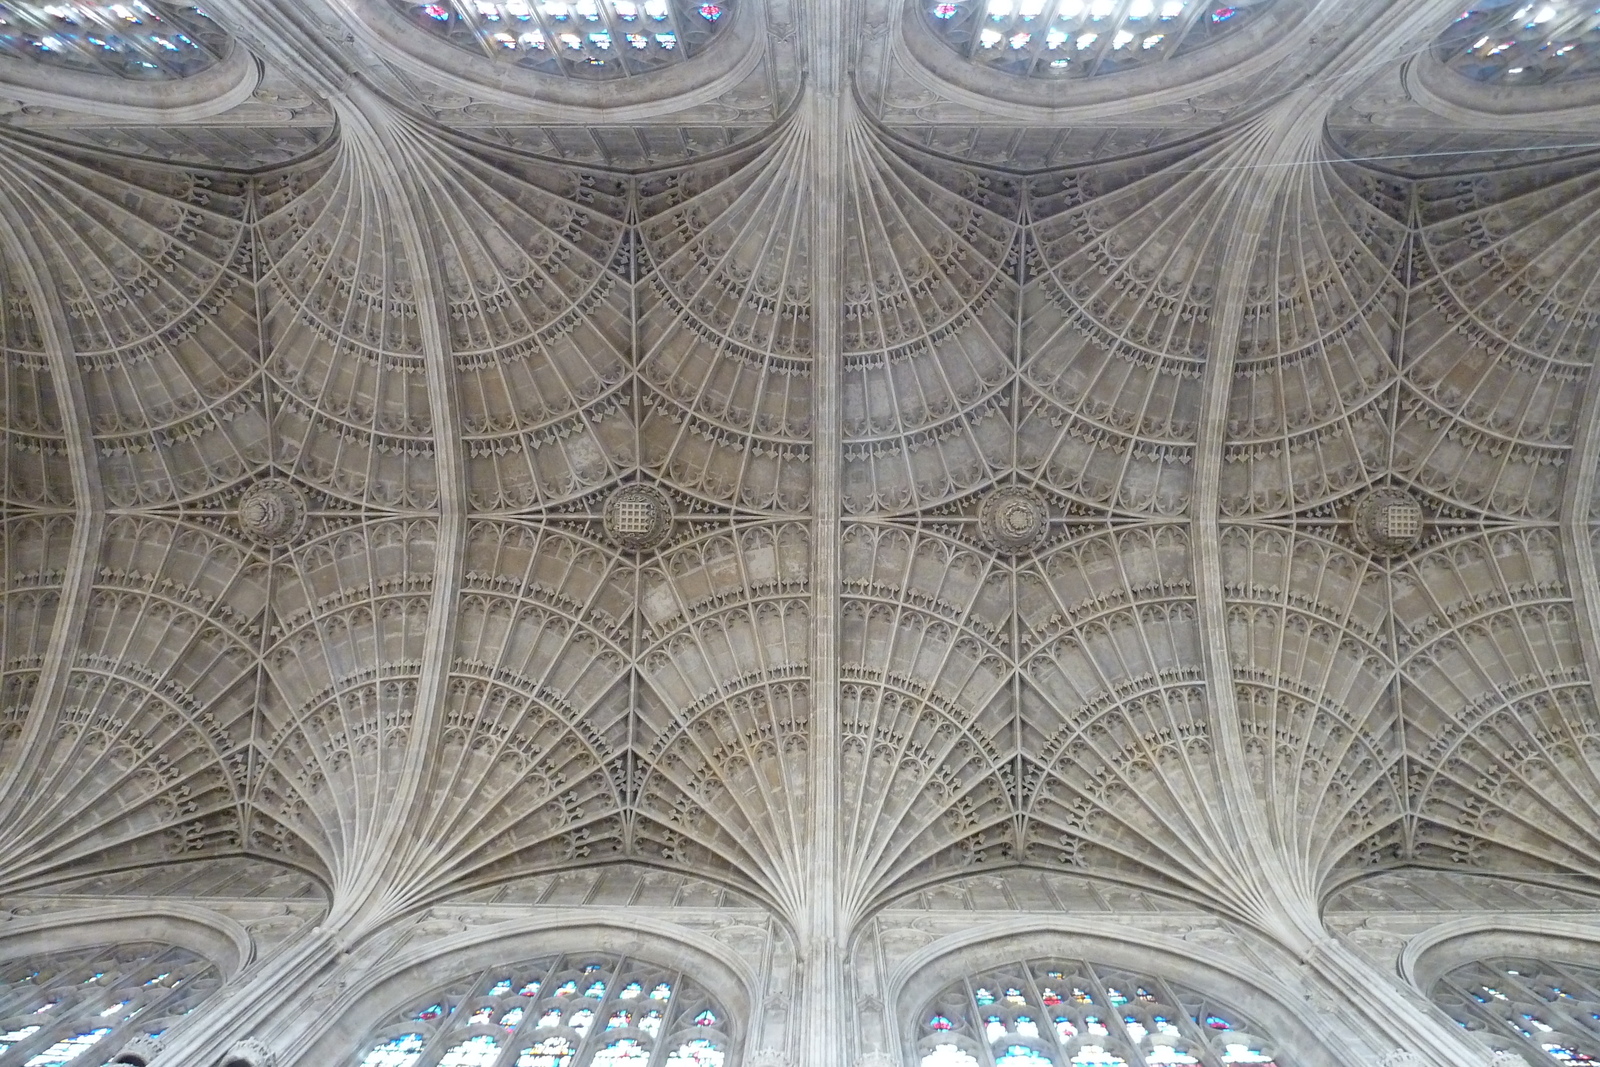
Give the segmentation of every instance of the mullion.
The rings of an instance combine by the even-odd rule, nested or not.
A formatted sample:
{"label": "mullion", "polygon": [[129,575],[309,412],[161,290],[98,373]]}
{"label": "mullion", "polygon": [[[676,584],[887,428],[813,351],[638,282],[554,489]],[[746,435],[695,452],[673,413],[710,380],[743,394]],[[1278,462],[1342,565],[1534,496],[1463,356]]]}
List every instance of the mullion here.
{"label": "mullion", "polygon": [[[1189,0],[1193,6],[1171,21],[1171,28],[1160,46],[1160,59],[1164,61],[1172,58],[1204,12],[1208,5],[1200,0]],[[1161,0],[1157,0],[1156,14],[1159,15]]]}
{"label": "mullion", "polygon": [[[565,45],[559,40],[559,29],[555,24],[554,17],[546,11],[543,0],[529,0],[532,13],[539,26],[546,47],[556,62],[557,71],[561,77],[572,77],[564,51]],[[569,19],[578,17],[569,1],[566,8],[574,13],[568,15]]]}
{"label": "mullion", "polygon": [[611,41],[611,51],[614,59],[625,75],[630,75],[643,72],[634,68],[629,53],[631,48],[626,39],[626,32],[621,27],[622,20],[615,10],[613,5],[605,0],[596,0],[596,5],[600,18],[600,22]]}
{"label": "mullion", "polygon": [[[652,1046],[645,1067],[659,1067],[667,1054],[666,1050],[680,1028],[681,1009],[677,1006],[684,982],[682,972],[669,970],[672,991],[662,1011],[661,1025],[657,1036],[652,1039]],[[642,999],[648,999],[649,993],[645,992]],[[639,1011],[640,1019],[635,1022],[641,1021],[644,1013]]]}
{"label": "mullion", "polygon": [[976,999],[976,988],[970,978],[964,980],[967,990],[968,1003],[972,1006],[976,1041],[982,1050],[988,1067],[996,1067],[996,1058],[993,1052],[993,1042],[989,1039],[982,1010]]}
{"label": "mullion", "polygon": [[1048,1043],[1057,1052],[1058,1062],[1067,1063],[1069,1058],[1061,1044],[1054,1022],[1054,1014],[1045,1003],[1035,975],[1035,967],[1024,961],[1022,965],[1022,976],[1025,984],[1024,989],[1032,1003],[1037,1006],[1036,1012],[1043,1017],[1041,1024],[1049,1034]]}
{"label": "mullion", "polygon": [[[1593,992],[1580,977],[1552,962],[1540,960],[1535,962],[1539,965],[1539,974],[1531,976],[1521,972],[1504,976],[1514,978],[1521,994],[1520,999],[1531,1004],[1543,1004],[1542,1013],[1550,1015],[1551,1019],[1541,1020],[1547,1025],[1557,1024],[1552,1029],[1575,1030],[1581,1033],[1593,1033],[1594,1021],[1588,1020],[1584,1023],[1566,1009],[1559,997],[1552,1000],[1543,995],[1534,980],[1549,975],[1562,982],[1562,988],[1565,992],[1569,979],[1576,978],[1585,992]],[[1528,1042],[1543,1055],[1550,1056],[1542,1046],[1538,1037],[1520,1033],[1521,1028],[1514,1023],[1513,1027],[1518,1030],[1517,1036]],[[1503,979],[1497,977],[1496,981],[1503,985]]]}
{"label": "mullion", "polygon": [[1115,50],[1114,43],[1117,34],[1124,29],[1131,0],[1118,0],[1110,15],[1107,16],[1108,28],[1094,43],[1094,52],[1091,58],[1088,75],[1092,76],[1097,72],[1107,56]]}
{"label": "mullion", "polygon": [[[1084,968],[1089,980],[1093,985],[1093,993],[1103,1006],[1102,1011],[1114,1013],[1116,1032],[1120,1033],[1127,1048],[1134,1067],[1149,1067],[1139,1043],[1133,1041],[1123,1020],[1120,1006],[1114,1003],[1108,993],[1106,984],[1099,971],[1091,964],[1085,961]],[[1111,1026],[1107,1024],[1108,1036],[1113,1032]]]}
{"label": "mullion", "polygon": [[[537,1030],[537,1002],[548,990],[551,975],[559,971],[563,957],[559,957],[551,968],[541,968],[537,973],[539,986],[537,995],[529,998],[523,1017],[516,1027],[507,1032],[504,1044],[492,1067],[510,1067],[521,1054],[521,1047],[526,1041],[532,1048],[533,1032]],[[509,975],[513,983],[512,998],[517,996],[517,975],[514,964],[497,970],[492,967],[483,973],[475,987],[479,992],[473,995],[473,999],[481,999],[493,985],[488,985],[496,976]],[[499,1026],[499,1017],[519,1004],[496,1004],[495,1023]],[[577,1053],[575,1048],[572,1055],[575,1062]]]}
{"label": "mullion", "polygon": [[1188,1040],[1190,1045],[1190,1054],[1202,1060],[1205,1067],[1225,1067],[1214,1050],[1209,1036],[1196,1019],[1192,1017],[1187,1006],[1176,991],[1164,978],[1155,977],[1151,980],[1156,983],[1163,1001],[1171,1007],[1177,1016],[1175,1024]]}
{"label": "mullion", "polygon": [[[158,69],[169,76],[178,78],[179,74],[169,63],[165,51],[151,41],[155,29],[148,21],[142,21],[137,24],[124,24],[120,21],[107,17],[102,13],[91,8],[89,14],[96,22],[104,27],[107,36],[117,36],[123,41],[128,55],[148,61],[152,58],[156,60]],[[173,28],[174,24],[166,22],[152,5],[148,18],[169,28]]]}
{"label": "mullion", "polygon": [[[1570,995],[1569,985],[1575,985],[1583,995],[1572,999],[1600,1004],[1600,990],[1582,974],[1561,964],[1553,963],[1545,965],[1562,980],[1562,990]],[[1559,1014],[1574,1025],[1570,1027],[1600,1040],[1600,1020],[1578,1015],[1575,1011],[1569,1011],[1561,999],[1557,999],[1551,1002]]]}
{"label": "mullion", "polygon": [[1038,28],[1032,32],[1027,48],[1028,62],[1026,72],[1027,76],[1034,76],[1041,68],[1041,64],[1046,62],[1046,41],[1050,24],[1058,14],[1060,0],[1050,0],[1037,16]]}
{"label": "mullion", "polygon": [[470,1002],[478,996],[477,991],[482,989],[488,971],[480,971],[467,990],[451,1008],[443,1023],[427,1041],[416,1062],[419,1067],[434,1067],[458,1038],[463,1039],[463,1012]]}
{"label": "mullion", "polygon": [[[1495,979],[1498,985],[1506,985],[1504,978],[1514,978],[1513,991],[1519,1001],[1531,1003],[1543,1002],[1544,999],[1526,976],[1520,972],[1514,975],[1508,973]],[[1514,1020],[1506,1020],[1515,1032],[1516,1037],[1527,1043],[1538,1054],[1550,1058],[1533,1034],[1522,1032],[1522,1025]],[[1518,1014],[1514,1002],[1509,1002],[1508,1009],[1514,1014]]]}

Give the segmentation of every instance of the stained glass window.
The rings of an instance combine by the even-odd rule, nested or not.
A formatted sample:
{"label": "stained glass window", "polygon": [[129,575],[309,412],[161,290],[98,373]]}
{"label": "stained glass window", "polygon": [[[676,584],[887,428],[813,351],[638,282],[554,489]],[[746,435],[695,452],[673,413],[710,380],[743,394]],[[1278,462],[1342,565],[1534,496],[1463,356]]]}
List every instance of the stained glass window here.
{"label": "stained glass window", "polygon": [[1258,16],[1272,0],[1235,0],[1230,4],[1197,0],[923,0],[925,18],[936,34],[959,53],[979,64],[1022,76],[1085,77],[1139,67],[1192,51],[1238,29]]}
{"label": "stained glass window", "polygon": [[463,977],[410,1003],[375,1030],[349,1062],[360,1067],[416,1067],[419,1063],[447,1067],[723,1067],[731,1044],[720,1007],[697,985],[676,972],[632,959],[550,957]]}
{"label": "stained glass window", "polygon": [[100,947],[0,964],[0,1064],[4,1067],[62,1067],[72,1061],[103,1062],[135,1036],[156,1036],[214,992],[221,980],[211,963],[185,950],[149,943]]}
{"label": "stained glass window", "polygon": [[1600,8],[1595,3],[1570,0],[1539,0],[1530,4],[1521,0],[1490,0],[1469,5],[1435,41],[1437,58],[1459,73],[1478,81],[1511,85],[1528,85],[1569,80],[1600,74]]}
{"label": "stained glass window", "polygon": [[449,0],[422,4],[412,0],[387,0],[392,6],[421,28],[460,47],[533,70],[589,80],[611,79],[641,74],[692,58],[704,50],[731,19],[732,0]]}
{"label": "stained glass window", "polygon": [[424,1046],[422,1035],[415,1033],[409,1033],[395,1036],[374,1046],[362,1061],[362,1067],[411,1067],[420,1056]]}
{"label": "stained glass window", "polygon": [[147,0],[128,0],[124,3],[82,2],[30,3],[0,0],[0,61],[27,60],[86,72],[146,80],[173,79],[197,74],[216,63],[227,50],[227,37],[198,5]]}
{"label": "stained glass window", "polygon": [[1495,1047],[1518,1053],[1531,1064],[1600,1064],[1600,968],[1522,958],[1503,957],[1465,965],[1446,974],[1433,989],[1433,999],[1462,1026],[1477,1033]]}
{"label": "stained glass window", "polygon": [[1189,989],[1155,976],[1134,975],[1080,961],[1049,960],[1018,963],[1000,971],[974,976],[945,989],[921,1014],[920,1067],[1168,1067],[1174,1065],[1291,1067],[1248,1018]]}

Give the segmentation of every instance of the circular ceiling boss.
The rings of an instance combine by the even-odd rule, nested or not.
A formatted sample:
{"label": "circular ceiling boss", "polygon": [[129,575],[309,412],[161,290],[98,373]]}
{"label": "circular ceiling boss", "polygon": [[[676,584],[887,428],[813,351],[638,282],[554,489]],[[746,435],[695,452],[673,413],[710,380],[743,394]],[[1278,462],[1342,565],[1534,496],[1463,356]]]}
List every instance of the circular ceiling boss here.
{"label": "circular ceiling boss", "polygon": [[236,520],[241,530],[257,543],[268,546],[283,545],[295,539],[303,532],[307,517],[306,503],[302,493],[288,480],[280,478],[267,478],[253,484],[241,495],[236,512]]}
{"label": "circular ceiling boss", "polygon": [[639,552],[655,547],[664,541],[670,532],[673,516],[671,502],[665,493],[650,485],[628,485],[615,490],[606,502],[603,521],[606,534],[611,541],[626,551]]}
{"label": "circular ceiling boss", "polygon": [[1049,520],[1048,510],[1042,496],[1030,489],[1018,485],[995,488],[983,499],[979,509],[979,523],[982,536],[993,547],[1005,553],[1020,554],[1038,547],[1048,534]]}
{"label": "circular ceiling boss", "polygon": [[1391,485],[1372,489],[1357,501],[1352,516],[1355,539],[1374,555],[1394,555],[1407,551],[1419,542],[1423,533],[1423,511],[1417,500],[1406,490]]}

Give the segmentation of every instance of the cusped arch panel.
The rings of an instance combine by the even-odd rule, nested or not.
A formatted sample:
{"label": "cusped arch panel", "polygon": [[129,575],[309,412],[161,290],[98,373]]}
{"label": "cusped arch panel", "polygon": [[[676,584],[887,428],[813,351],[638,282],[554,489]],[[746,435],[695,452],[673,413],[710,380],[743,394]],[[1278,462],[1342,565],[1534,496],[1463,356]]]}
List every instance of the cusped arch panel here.
{"label": "cusped arch panel", "polygon": [[851,526],[844,531],[845,595],[840,643],[842,677],[867,680],[892,678],[955,706],[974,710],[988,703],[1007,679],[1013,666],[1009,628],[1012,589],[989,555],[937,536],[894,528]]}
{"label": "cusped arch panel", "polygon": [[1059,491],[1093,506],[1164,515],[1180,514],[1188,507],[1201,373],[1209,348],[1219,258],[1206,252],[1225,242],[1231,205],[1225,186],[1208,173],[1230,155],[1226,143],[1209,145],[1189,155],[1167,152],[1115,167],[1091,168],[1042,180],[1028,204],[1027,278],[1020,329],[1022,404],[1016,444],[1018,465]]}
{"label": "cusped arch panel", "polygon": [[1023,637],[1019,750],[1022,767],[1022,858],[1042,865],[1082,868],[1155,886],[1189,897],[1200,895],[1227,909],[1240,904],[1230,836],[1210,815],[1222,797],[1223,763],[1217,748],[1188,534],[1182,527],[1152,526],[1100,534],[1057,550],[1041,560],[1033,628]]}
{"label": "cusped arch panel", "polygon": [[261,416],[251,256],[247,220],[248,187],[239,179],[119,159],[51,151],[20,135],[7,140],[3,175],[13,216],[38,249],[37,275],[60,302],[65,335],[61,339],[80,382],[107,499],[119,507],[189,500],[228,483],[266,461],[266,426]]}
{"label": "cusped arch panel", "polygon": [[438,298],[419,275],[402,230],[406,210],[388,200],[372,171],[394,165],[370,141],[349,131],[313,156],[258,182],[256,231],[261,262],[260,324],[266,375],[276,394],[272,417],[277,463],[336,498],[359,504],[420,509],[438,506],[433,413],[428,398],[424,326],[418,312],[419,302]]}
{"label": "cusped arch panel", "polygon": [[40,675],[54,633],[77,520],[65,515],[21,515],[0,520],[0,555],[6,562],[0,573],[0,765],[15,766],[21,740],[35,697]]}
{"label": "cusped arch panel", "polygon": [[1371,479],[1388,465],[1389,392],[1397,375],[1393,353],[1400,335],[1403,300],[1402,267],[1410,247],[1405,218],[1397,216],[1406,191],[1398,183],[1348,165],[1307,162],[1279,186],[1266,222],[1244,304],[1227,415],[1227,439],[1220,490],[1223,513],[1230,515],[1278,513],[1319,505]]}
{"label": "cusped arch panel", "polygon": [[478,677],[460,668],[450,678],[438,741],[429,754],[427,788],[421,793],[429,814],[419,822],[413,856],[405,876],[405,893],[421,899],[456,888],[475,886],[612,857],[623,848],[622,820],[628,728],[627,686],[624,680],[587,705],[570,705],[542,694],[532,685]]}
{"label": "cusped arch panel", "polygon": [[210,532],[157,517],[115,517],[106,524],[100,556],[57,713],[47,729],[29,733],[31,749],[17,755],[26,772],[11,782],[6,872],[20,881],[73,867],[112,868],[137,862],[230,852],[242,846],[241,804],[258,673],[256,656],[266,598],[264,567],[251,552]]}
{"label": "cusped arch panel", "polygon": [[1600,745],[1592,729],[1596,717],[1576,612],[1561,576],[1559,543],[1550,530],[1497,532],[1448,544],[1418,559],[1410,573],[1397,574],[1396,620],[1402,651],[1400,696],[1413,768],[1410,786],[1420,821],[1419,856],[1482,864],[1488,854],[1508,848],[1525,862],[1549,869],[1592,871],[1592,846],[1600,829],[1585,801],[1600,781]]}
{"label": "cusped arch panel", "polygon": [[1433,179],[1419,186],[1419,270],[1405,325],[1404,380],[1395,435],[1395,468],[1429,490],[1466,506],[1508,516],[1547,520],[1558,512],[1584,391],[1600,332],[1600,273],[1592,250],[1600,235],[1600,187],[1591,168],[1573,164],[1538,173],[1524,170],[1460,180]]}
{"label": "cusped arch panel", "polygon": [[[676,865],[701,865],[790,908],[802,900],[803,870],[811,716],[811,598],[804,585],[772,581],[781,571],[775,552],[767,582],[733,568],[706,568],[720,556],[690,544],[660,568],[645,569],[642,599],[678,601],[670,624],[656,624],[638,659],[637,732],[634,742],[638,760],[637,849],[645,856]],[[810,537],[777,525],[760,535],[781,552],[801,552],[810,561]],[[715,581],[715,569],[722,569],[723,596],[690,598],[700,581]],[[655,589],[677,571],[678,590]],[[729,544],[721,535],[713,544]]]}
{"label": "cusped arch panel", "polygon": [[705,615],[717,612],[730,604],[788,600],[804,596],[810,587],[812,560],[812,532],[808,523],[792,521],[772,523],[751,523],[711,531],[676,545],[640,569],[639,607],[642,635],[647,643],[663,640]]}
{"label": "cusped arch panel", "polygon": [[840,642],[844,828],[849,843],[845,886],[851,909],[863,912],[905,878],[923,879],[970,861],[974,838],[1006,840],[1015,811],[1011,730],[1016,717],[1010,625],[1014,607],[1011,572],[991,555],[944,536],[903,527],[860,524],[845,527],[842,544],[843,595]]}
{"label": "cusped arch panel", "polygon": [[1393,692],[1396,667],[1388,636],[1388,582],[1386,573],[1370,561],[1319,537],[1270,528],[1224,527],[1222,538],[1226,619],[1244,756],[1269,829],[1304,897],[1314,900],[1338,866],[1389,861],[1401,850],[1396,838],[1405,809],[1403,733]]}
{"label": "cusped arch panel", "polygon": [[632,606],[626,594],[633,584],[634,567],[603,548],[563,531],[504,522],[478,522],[469,528],[465,576],[455,630],[456,646],[437,740],[429,749],[424,792],[427,816],[416,823],[414,855],[407,865],[408,893],[418,897],[613,856],[622,849],[631,702]]}
{"label": "cusped arch panel", "polygon": [[573,498],[634,467],[637,453],[628,368],[633,343],[628,268],[632,236],[623,223],[627,190],[619,178],[525,163],[491,154],[472,154],[426,130],[413,131],[419,181],[414,191],[421,222],[428,228],[445,294],[448,332],[467,451],[467,500],[476,511],[519,510]]}
{"label": "cusped arch panel", "polygon": [[[0,449],[0,509],[8,505],[70,507],[75,499],[68,434],[58,398],[63,385],[52,366],[45,339],[47,310],[36,305],[37,275],[19,263],[0,262]],[[9,227],[9,220],[0,217],[0,227]]]}
{"label": "cusped arch panel", "polygon": [[640,393],[639,462],[646,470],[689,493],[720,505],[764,511],[804,511],[811,498],[812,371],[811,276],[807,246],[811,210],[807,201],[808,137],[799,125],[780,130],[767,144],[706,167],[649,180],[641,188],[638,373]]}
{"label": "cusped arch panel", "polygon": [[278,567],[273,586],[273,624],[263,658],[265,677],[255,755],[257,774],[251,786],[252,814],[251,846],[323,872],[336,886],[361,860],[360,848],[396,790],[414,739],[414,720],[436,561],[436,524],[427,520],[377,522],[342,530],[294,550]]}
{"label": "cusped arch panel", "polygon": [[843,494],[848,513],[907,511],[940,504],[991,479],[1012,466],[1011,427],[1016,415],[1006,389],[1015,378],[1015,345],[1020,247],[1019,192],[1011,182],[948,164],[890,141],[860,122],[847,130],[843,212],[844,248]]}
{"label": "cusped arch panel", "polygon": [[[59,947],[54,951],[29,953],[0,962],[0,1053],[10,1062],[65,1063],[77,1058],[108,1060],[133,1041],[150,1043],[204,1004],[221,987],[224,978],[215,963],[186,948],[155,940],[78,947],[92,931],[87,922],[84,927],[57,929]],[[100,938],[113,934],[116,923],[101,923]],[[10,956],[5,942],[0,942],[0,953]]]}

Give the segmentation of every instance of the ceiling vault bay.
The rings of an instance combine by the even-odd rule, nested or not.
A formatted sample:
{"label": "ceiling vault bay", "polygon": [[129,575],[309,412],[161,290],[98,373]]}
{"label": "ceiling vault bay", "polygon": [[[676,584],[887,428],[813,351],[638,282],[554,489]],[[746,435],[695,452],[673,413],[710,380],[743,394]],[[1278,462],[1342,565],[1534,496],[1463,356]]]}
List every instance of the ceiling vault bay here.
{"label": "ceiling vault bay", "polygon": [[[866,918],[907,893],[974,870],[1066,869],[1151,888],[1249,925],[1346,990],[1366,1027],[1441,1064],[1485,1063],[1483,1050],[1408,999],[1324,928],[1323,900],[1362,873],[1406,864],[1593,879],[1600,850],[1598,675],[1600,176],[1593,155],[1545,153],[1510,120],[1420,120],[1385,94],[1454,10],[1440,2],[1280,2],[1301,37],[1199,87],[1056,111],[984,102],[972,85],[934,87],[891,47],[906,12],[876,1],[747,4],[762,54],[713,99],[656,100],[587,127],[557,106],[555,123],[389,60],[361,37],[354,3],[207,5],[258,56],[293,158],[251,159],[253,122],[202,121],[192,142],[63,110],[0,125],[0,416],[7,447],[0,497],[0,891],[21,892],[128,867],[251,855],[309,872],[330,897],[321,931],[256,974],[259,990],[299,987],[398,915],[536,873],[628,862],[711,877],[769,908],[796,936],[806,1005],[850,1018],[845,952]],[[1373,485],[1407,489],[1427,517],[1421,543],[1385,557],[1351,536],[1350,508]],[[612,489],[636,482],[664,490],[676,518],[663,545],[633,554],[607,540],[602,514]],[[982,502],[999,485],[1043,502],[1049,534],[1017,554],[986,541]],[[281,478],[305,523],[286,545],[253,542],[235,516],[246,488]],[[792,1051],[806,1065],[846,1063],[853,1036],[812,1031]],[[241,995],[223,1005],[235,1030],[276,1027],[265,1000]],[[217,1029],[179,1032],[173,1059],[216,1055]],[[1442,172],[1429,155],[1463,145],[1462,169]]]}

